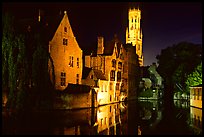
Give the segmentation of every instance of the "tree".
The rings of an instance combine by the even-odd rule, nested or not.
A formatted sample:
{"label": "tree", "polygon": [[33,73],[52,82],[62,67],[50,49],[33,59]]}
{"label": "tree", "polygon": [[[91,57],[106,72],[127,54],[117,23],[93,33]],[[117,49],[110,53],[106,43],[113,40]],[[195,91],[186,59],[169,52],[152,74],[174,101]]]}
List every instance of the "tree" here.
{"label": "tree", "polygon": [[196,86],[202,84],[202,61],[195,69],[192,73],[187,76],[187,78],[186,82],[185,82],[187,86],[186,90],[190,91],[189,90],[189,87],[192,86]]}
{"label": "tree", "polygon": [[3,14],[3,21],[2,19],[3,25],[2,45],[2,70],[3,92],[6,92],[7,96],[8,94],[8,99],[7,106],[11,108],[15,107],[16,91],[17,83],[17,67],[16,63],[17,53],[17,46],[15,42],[16,38],[14,24],[14,18],[10,13],[7,13]]}
{"label": "tree", "polygon": [[37,47],[36,48],[33,55],[32,70],[32,78],[34,85],[33,89],[36,106],[38,108],[48,108],[52,107],[53,91],[54,88],[53,87],[51,83],[51,81],[49,77],[48,66],[49,55],[48,50],[44,47],[47,47],[46,43],[43,38],[42,33],[39,31],[34,35],[36,43],[35,43]]}
{"label": "tree", "polygon": [[186,75],[190,74],[193,70],[200,62],[201,60],[202,48],[200,44],[195,44],[187,42],[181,42],[179,43],[174,45],[166,48],[161,51],[161,54],[156,56],[159,65],[157,69],[159,74],[161,75],[164,80],[164,89],[165,89],[164,93],[164,97],[165,101],[164,104],[166,104],[168,108],[172,106],[173,106],[173,95],[174,87],[175,83],[179,82],[185,86],[185,83]]}
{"label": "tree", "polygon": [[191,73],[198,64],[200,63],[201,59],[202,49],[201,45],[197,44],[190,43],[186,42],[182,42],[162,50],[160,55],[157,55],[158,62],[159,66],[158,67],[158,71],[161,75],[166,81],[171,80],[173,84],[178,83],[182,85],[185,89],[185,82],[187,78],[187,75]]}

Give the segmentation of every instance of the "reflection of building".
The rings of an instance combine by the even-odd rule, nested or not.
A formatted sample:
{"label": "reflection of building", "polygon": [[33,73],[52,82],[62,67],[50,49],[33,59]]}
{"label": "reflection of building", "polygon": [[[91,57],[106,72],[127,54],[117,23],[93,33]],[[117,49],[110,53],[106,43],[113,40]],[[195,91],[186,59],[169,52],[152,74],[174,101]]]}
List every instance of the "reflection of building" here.
{"label": "reflection of building", "polygon": [[73,135],[98,135],[96,134],[103,135],[121,135],[121,130],[120,125],[121,127],[120,110],[120,104],[118,103],[114,103],[116,104],[113,104],[101,106],[97,108],[83,109],[72,111],[61,111],[57,112],[55,117],[58,119],[55,124],[56,126],[53,131],[54,131],[54,134]]}
{"label": "reflection of building", "polygon": [[98,132],[99,134],[108,135],[114,135],[119,134],[117,130],[117,126],[119,123],[119,125],[121,124],[120,117],[120,113],[119,104],[117,103],[118,104],[110,105],[102,106],[98,108],[97,114],[98,128]]}
{"label": "reflection of building", "polygon": [[191,118],[190,122],[190,126],[192,126],[192,127],[200,132],[202,132],[202,109],[197,108],[193,107],[190,107],[190,120]]}

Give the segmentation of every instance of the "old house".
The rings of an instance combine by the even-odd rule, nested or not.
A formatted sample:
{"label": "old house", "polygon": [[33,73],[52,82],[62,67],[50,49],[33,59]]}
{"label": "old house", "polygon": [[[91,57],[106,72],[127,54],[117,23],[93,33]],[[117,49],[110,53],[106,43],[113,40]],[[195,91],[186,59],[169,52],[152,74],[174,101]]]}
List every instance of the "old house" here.
{"label": "old house", "polygon": [[[50,75],[52,79],[54,85],[57,90],[63,90],[70,84],[81,84],[82,72],[82,51],[77,42],[76,38],[73,33],[68,17],[67,13],[65,10],[63,17],[61,14],[61,19],[58,23],[55,29],[53,27],[53,32],[50,38],[49,43],[49,52],[52,59],[52,63],[51,60],[48,65],[49,65]],[[53,75],[53,70],[54,72],[54,78]]]}
{"label": "old house", "polygon": [[[122,42],[120,42],[116,35],[115,35],[113,39],[105,44],[104,42],[104,38],[102,37],[98,37],[98,39],[97,50],[93,53],[89,55],[85,55],[85,67],[93,68],[93,70],[100,70],[104,75],[106,79],[107,83],[108,84],[101,84],[104,86],[99,86],[99,88],[98,95],[102,95],[104,94],[100,92],[107,92],[107,96],[102,96],[101,98],[101,102],[103,102],[103,104],[111,103],[120,101],[120,93],[122,81],[123,67],[124,54],[124,50]],[[103,83],[105,82],[106,83],[104,80]],[[102,101],[105,100],[107,101]]]}

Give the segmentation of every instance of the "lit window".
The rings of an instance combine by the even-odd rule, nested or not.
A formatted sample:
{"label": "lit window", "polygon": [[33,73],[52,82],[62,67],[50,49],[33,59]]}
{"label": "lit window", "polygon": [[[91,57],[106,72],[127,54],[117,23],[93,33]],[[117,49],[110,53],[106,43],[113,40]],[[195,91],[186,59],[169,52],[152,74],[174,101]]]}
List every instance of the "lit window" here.
{"label": "lit window", "polygon": [[117,81],[121,81],[121,72],[119,72],[121,71],[117,72]]}
{"label": "lit window", "polygon": [[61,86],[66,86],[66,73],[62,72],[61,73]]}

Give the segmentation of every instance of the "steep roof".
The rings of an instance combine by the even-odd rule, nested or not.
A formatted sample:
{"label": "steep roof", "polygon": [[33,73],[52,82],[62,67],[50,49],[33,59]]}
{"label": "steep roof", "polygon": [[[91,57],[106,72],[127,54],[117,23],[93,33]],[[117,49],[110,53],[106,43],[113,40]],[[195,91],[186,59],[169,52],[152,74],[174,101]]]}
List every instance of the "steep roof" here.
{"label": "steep roof", "polygon": [[116,42],[117,48],[118,52],[117,50],[118,54],[120,50],[120,47],[122,43],[117,36],[118,35],[114,35],[113,39],[105,44],[104,47],[104,55],[112,55],[114,50],[115,44]]}

